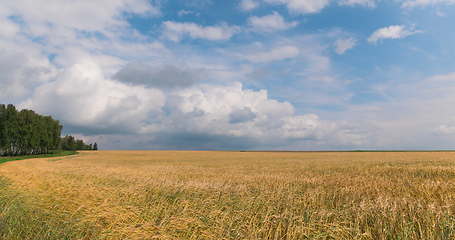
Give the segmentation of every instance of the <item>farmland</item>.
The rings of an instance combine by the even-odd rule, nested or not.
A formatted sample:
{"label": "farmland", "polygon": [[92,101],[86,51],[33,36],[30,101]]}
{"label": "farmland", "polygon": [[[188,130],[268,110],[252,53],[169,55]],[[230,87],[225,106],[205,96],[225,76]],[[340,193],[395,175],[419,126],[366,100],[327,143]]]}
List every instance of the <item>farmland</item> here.
{"label": "farmland", "polygon": [[98,152],[82,152],[78,155],[44,159],[32,159],[0,164],[0,239],[446,239],[455,237],[455,152],[445,152],[231,152],[138,151],[102,151]]}

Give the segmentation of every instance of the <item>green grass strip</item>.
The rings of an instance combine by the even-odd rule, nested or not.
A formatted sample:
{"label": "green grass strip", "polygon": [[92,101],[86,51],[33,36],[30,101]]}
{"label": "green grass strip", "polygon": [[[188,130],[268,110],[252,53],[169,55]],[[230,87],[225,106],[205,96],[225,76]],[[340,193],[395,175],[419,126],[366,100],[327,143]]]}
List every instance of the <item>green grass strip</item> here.
{"label": "green grass strip", "polygon": [[7,162],[21,160],[39,158],[44,158],[59,157],[73,155],[78,154],[78,152],[76,151],[52,151],[52,152],[48,154],[34,155],[19,156],[9,157],[0,157],[0,164]]}

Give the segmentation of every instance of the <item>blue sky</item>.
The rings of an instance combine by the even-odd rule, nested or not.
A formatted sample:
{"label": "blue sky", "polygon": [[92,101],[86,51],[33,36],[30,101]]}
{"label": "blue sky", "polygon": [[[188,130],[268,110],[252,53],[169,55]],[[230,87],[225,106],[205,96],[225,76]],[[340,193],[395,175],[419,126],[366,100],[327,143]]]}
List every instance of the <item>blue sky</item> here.
{"label": "blue sky", "polygon": [[96,142],[106,149],[269,149],[296,150],[379,149],[455,149],[455,96],[454,46],[455,32],[451,31],[454,20],[455,0],[236,0],[228,1],[206,0],[126,0],[74,1],[66,0],[37,1],[18,0],[0,3],[0,71],[0,101],[54,116],[64,122],[65,132]]}

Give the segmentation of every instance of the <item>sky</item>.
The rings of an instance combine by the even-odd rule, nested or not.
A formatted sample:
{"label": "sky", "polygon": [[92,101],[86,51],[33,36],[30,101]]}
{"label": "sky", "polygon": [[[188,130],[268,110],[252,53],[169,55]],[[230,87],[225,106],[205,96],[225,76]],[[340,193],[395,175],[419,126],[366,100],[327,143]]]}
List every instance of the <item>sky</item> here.
{"label": "sky", "polygon": [[64,134],[72,134],[90,142],[98,142],[101,149],[286,150],[397,150],[455,149],[455,30],[455,0],[95,0],[16,0],[0,2],[0,103],[8,103],[59,119],[64,126]]}

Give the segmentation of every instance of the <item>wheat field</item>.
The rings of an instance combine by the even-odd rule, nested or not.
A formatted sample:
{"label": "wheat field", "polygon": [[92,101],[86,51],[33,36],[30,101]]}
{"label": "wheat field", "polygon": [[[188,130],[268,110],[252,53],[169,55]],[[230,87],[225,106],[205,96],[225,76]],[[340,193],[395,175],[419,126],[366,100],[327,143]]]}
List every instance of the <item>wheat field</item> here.
{"label": "wheat field", "polygon": [[454,239],[455,232],[455,153],[451,152],[283,152],[205,152],[165,151],[101,151],[97,152],[83,152],[75,156],[45,159],[33,159],[0,164],[0,239],[237,239]]}

